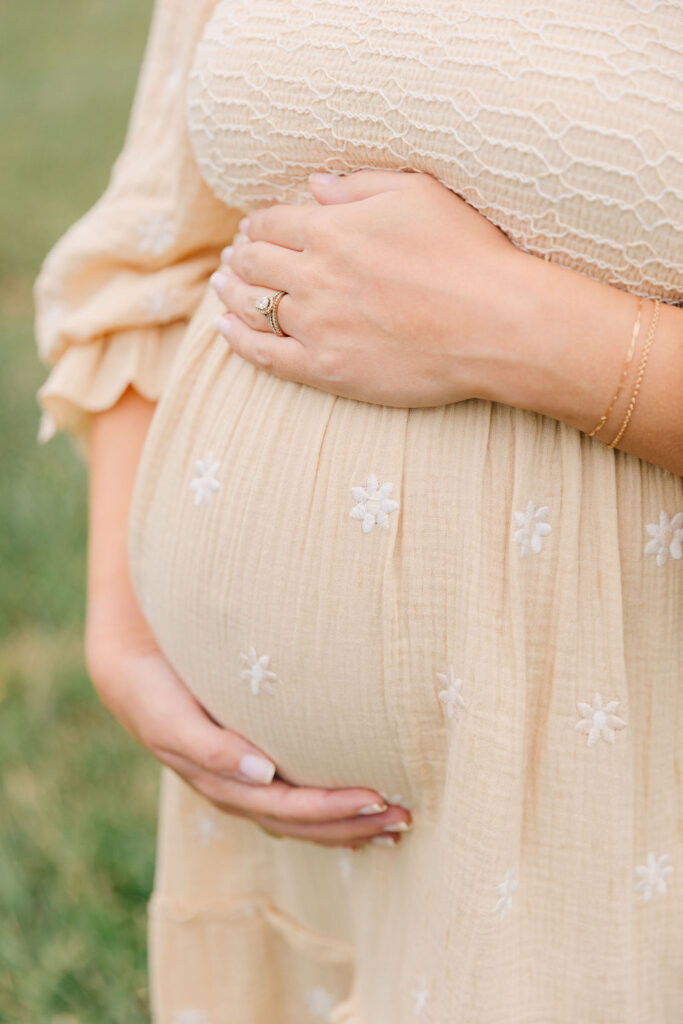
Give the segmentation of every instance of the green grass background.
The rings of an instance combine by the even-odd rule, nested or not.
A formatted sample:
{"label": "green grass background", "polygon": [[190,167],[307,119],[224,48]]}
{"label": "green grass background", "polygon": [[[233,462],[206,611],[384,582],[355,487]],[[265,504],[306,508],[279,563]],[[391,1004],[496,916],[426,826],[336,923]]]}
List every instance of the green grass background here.
{"label": "green grass background", "polygon": [[145,955],[146,903],[152,884],[158,774],[158,764],[114,721],[95,695],[84,668],[82,637],[84,616],[87,512],[86,470],[64,435],[40,446],[35,439],[40,415],[34,394],[49,371],[38,361],[32,327],[32,284],[47,249],[103,192],[114,160],[121,147],[151,15],[150,0],[4,0],[0,22],[0,122],[3,126],[0,177],[0,938],[0,1023],[17,1024],[140,1024],[149,1020]]}

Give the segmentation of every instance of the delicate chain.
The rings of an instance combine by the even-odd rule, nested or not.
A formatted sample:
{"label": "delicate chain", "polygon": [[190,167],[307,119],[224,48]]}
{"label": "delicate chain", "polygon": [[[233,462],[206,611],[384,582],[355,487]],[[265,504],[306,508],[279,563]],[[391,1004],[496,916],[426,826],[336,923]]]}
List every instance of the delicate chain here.
{"label": "delicate chain", "polygon": [[649,352],[655,333],[659,314],[660,304],[660,300],[656,299],[655,301],[653,314],[638,371],[633,393],[624,420],[620,429],[616,436],[608,447],[614,448],[622,437],[630,421],[636,399],[642,380]]}
{"label": "delicate chain", "polygon": [[621,393],[634,353],[636,342],[640,327],[643,299],[639,296],[637,308],[637,316],[634,325],[631,340],[619,385],[607,410],[598,423],[588,435],[590,437],[594,436],[606,422],[610,415]]}

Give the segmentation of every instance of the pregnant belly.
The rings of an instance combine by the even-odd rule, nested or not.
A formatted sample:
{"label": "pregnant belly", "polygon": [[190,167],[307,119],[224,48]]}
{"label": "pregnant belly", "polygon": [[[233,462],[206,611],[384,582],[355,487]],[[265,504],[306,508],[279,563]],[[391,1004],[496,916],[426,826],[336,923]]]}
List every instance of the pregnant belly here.
{"label": "pregnant belly", "polygon": [[[477,687],[490,686],[492,663],[497,663],[496,686],[504,686],[509,671],[500,632],[505,596],[501,570],[510,541],[506,531],[483,542],[483,504],[510,505],[510,473],[492,472],[487,453],[498,434],[509,445],[509,410],[476,401],[431,409],[405,410],[360,403],[270,376],[233,353],[203,320],[191,326],[151,426],[138,471],[129,527],[131,573],[142,607],[166,655],[190,689],[218,722],[249,737],[275,760],[281,775],[299,784],[372,786],[407,803],[438,792],[454,721]],[[459,679],[467,676],[467,691],[458,696]]]}

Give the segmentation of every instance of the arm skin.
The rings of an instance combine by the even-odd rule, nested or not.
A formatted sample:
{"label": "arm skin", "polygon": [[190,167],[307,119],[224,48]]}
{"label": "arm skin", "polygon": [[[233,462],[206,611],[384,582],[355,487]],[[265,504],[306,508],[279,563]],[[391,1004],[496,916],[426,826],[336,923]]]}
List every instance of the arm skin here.
{"label": "arm skin", "polygon": [[86,649],[96,637],[98,645],[115,623],[117,637],[123,627],[130,636],[142,640],[150,635],[149,627],[138,604],[129,575],[127,549],[127,530],[128,514],[137,467],[146,435],[157,404],[144,399],[130,386],[112,408],[92,416],[90,442],[89,485],[88,590],[86,632]]}
{"label": "arm skin", "polygon": [[[485,397],[553,417],[589,434],[607,409],[620,381],[637,309],[637,297],[629,292],[597,281],[585,275],[524,253],[518,263],[519,293],[527,299],[525,314],[518,322],[519,332],[513,349],[515,360],[497,375],[499,380]],[[661,302],[658,323],[631,419],[617,447],[683,477],[683,309]],[[595,436],[607,444],[615,437],[623,421],[629,403],[655,303],[645,299],[635,353],[621,394],[609,419]]]}

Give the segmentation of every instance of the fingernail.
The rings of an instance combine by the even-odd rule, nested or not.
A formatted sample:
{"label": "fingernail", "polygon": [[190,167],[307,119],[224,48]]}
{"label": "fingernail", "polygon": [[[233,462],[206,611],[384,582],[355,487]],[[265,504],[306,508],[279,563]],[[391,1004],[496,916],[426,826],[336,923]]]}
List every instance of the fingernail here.
{"label": "fingernail", "polygon": [[231,325],[231,321],[225,317],[219,317],[215,320],[214,324],[216,328],[226,339],[229,335]]}
{"label": "fingernail", "polygon": [[358,810],[357,814],[363,815],[367,815],[379,813],[387,809],[387,804],[385,803],[381,804],[375,803],[374,804],[368,805]]}
{"label": "fingernail", "polygon": [[221,290],[229,280],[228,275],[221,271],[216,271],[211,276],[209,280],[211,285],[217,290]]}
{"label": "fingernail", "polygon": [[241,233],[247,234],[250,222],[248,217],[244,217],[239,221],[238,228]]}
{"label": "fingernail", "polygon": [[410,824],[402,820],[395,823],[387,824],[389,825],[384,826],[383,831],[388,832],[402,832],[410,830],[413,827],[411,822]]}
{"label": "fingernail", "polygon": [[239,763],[239,768],[243,775],[253,781],[265,784],[269,784],[273,779],[276,769],[274,764],[267,759],[251,754],[245,754],[241,759]]}
{"label": "fingernail", "polygon": [[397,840],[388,836],[374,836],[371,841],[373,844],[385,846],[396,846]]}
{"label": "fingernail", "polygon": [[231,255],[233,250],[233,246],[229,245],[222,250],[221,255],[221,260],[226,263],[229,263]]}
{"label": "fingernail", "polygon": [[340,176],[344,176],[340,173],[332,173],[314,172],[309,175],[309,182],[319,184],[328,184],[337,180]]}

